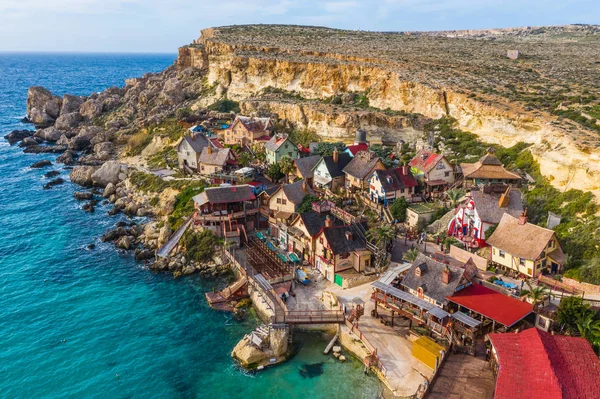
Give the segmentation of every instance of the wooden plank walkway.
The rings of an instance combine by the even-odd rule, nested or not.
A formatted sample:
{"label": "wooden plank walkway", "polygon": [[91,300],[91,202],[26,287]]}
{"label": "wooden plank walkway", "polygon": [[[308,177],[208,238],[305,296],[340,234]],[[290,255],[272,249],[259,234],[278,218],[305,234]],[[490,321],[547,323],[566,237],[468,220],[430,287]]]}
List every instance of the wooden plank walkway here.
{"label": "wooden plank walkway", "polygon": [[193,220],[193,216],[190,216],[186,222],[181,226],[179,228],[169,239],[157,252],[156,255],[160,257],[168,257],[171,252],[175,247],[183,236],[185,232],[191,224]]}
{"label": "wooden plank walkway", "polygon": [[495,381],[492,371],[487,361],[482,357],[474,357],[470,355],[449,353],[447,358],[439,372],[426,398],[429,399],[492,399],[494,395]]}

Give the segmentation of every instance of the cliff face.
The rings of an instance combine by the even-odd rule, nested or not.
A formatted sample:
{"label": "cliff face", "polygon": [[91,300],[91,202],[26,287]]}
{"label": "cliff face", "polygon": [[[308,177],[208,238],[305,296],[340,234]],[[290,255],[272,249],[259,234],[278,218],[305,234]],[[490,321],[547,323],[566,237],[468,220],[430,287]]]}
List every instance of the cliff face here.
{"label": "cliff face", "polygon": [[[366,94],[371,108],[421,114],[432,119],[447,115],[457,118],[461,127],[478,135],[485,141],[509,146],[519,142],[529,142],[534,144],[532,151],[541,165],[542,171],[556,186],[588,190],[600,195],[600,188],[597,182],[600,175],[600,166],[595,134],[577,129],[577,133],[556,122],[556,118],[542,110],[525,111],[525,107],[517,102],[508,101],[500,95],[484,95],[474,90],[475,73],[470,74],[444,62],[441,57],[433,67],[430,62],[421,70],[416,66],[425,65],[422,59],[413,60],[381,56],[381,49],[367,54],[331,43],[331,53],[310,48],[317,39],[307,39],[306,45],[300,37],[272,39],[254,35],[248,30],[246,38],[232,28],[217,28],[204,32],[193,47],[180,49],[179,67],[195,66],[206,69],[209,84],[219,83],[225,88],[228,98],[241,101],[243,109],[248,112],[267,109],[299,125],[316,129],[320,134],[331,137],[340,137],[350,134],[358,126],[383,133],[409,125],[405,118],[385,116],[372,110],[355,113],[336,112],[331,108],[291,101],[286,102],[253,99],[262,89],[273,88],[296,93],[301,97],[319,102],[341,93],[362,92]],[[322,32],[315,28],[321,37],[328,37],[343,31]],[[498,70],[503,70],[503,58],[499,63]]]}

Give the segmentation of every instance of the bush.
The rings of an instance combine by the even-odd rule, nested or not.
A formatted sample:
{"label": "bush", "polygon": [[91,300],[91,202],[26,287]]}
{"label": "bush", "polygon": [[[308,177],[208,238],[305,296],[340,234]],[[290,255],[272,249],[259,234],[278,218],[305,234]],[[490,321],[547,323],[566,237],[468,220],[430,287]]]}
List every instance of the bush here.
{"label": "bush", "polygon": [[269,178],[273,181],[276,181],[284,177],[284,174],[281,169],[281,165],[278,163],[274,163],[269,166],[269,168],[266,173]]}
{"label": "bush", "polygon": [[300,214],[301,213],[309,212],[312,211],[312,203],[320,200],[317,196],[308,195],[306,196],[305,196],[301,203],[296,212]]}
{"label": "bush", "polygon": [[396,219],[401,222],[404,222],[406,219],[406,211],[408,207],[408,205],[407,201],[403,198],[397,198],[392,204],[389,209],[392,216]]}
{"label": "bush", "polygon": [[340,153],[346,150],[347,146],[342,142],[322,142],[317,144],[314,150],[315,154],[323,156],[323,157],[332,155],[334,150],[336,147],[339,153]]}
{"label": "bush", "polygon": [[127,154],[131,156],[135,156],[141,154],[144,148],[150,144],[152,137],[146,129],[140,131],[129,137],[127,141]]}
{"label": "bush", "polygon": [[185,255],[187,259],[199,262],[205,262],[210,260],[220,242],[219,238],[213,234],[211,230],[204,230],[199,233],[192,231],[187,231],[183,238],[183,245],[185,249]]}
{"label": "bush", "polygon": [[204,185],[200,183],[196,183],[185,188],[177,195],[175,202],[173,211],[169,217],[169,223],[173,229],[177,229],[182,223],[184,219],[191,215],[194,211],[194,203],[192,199],[194,196],[200,193],[205,189]]}
{"label": "bush", "polygon": [[232,112],[236,113],[240,112],[239,102],[227,99],[223,99],[218,101],[207,107],[210,110],[226,113]]}

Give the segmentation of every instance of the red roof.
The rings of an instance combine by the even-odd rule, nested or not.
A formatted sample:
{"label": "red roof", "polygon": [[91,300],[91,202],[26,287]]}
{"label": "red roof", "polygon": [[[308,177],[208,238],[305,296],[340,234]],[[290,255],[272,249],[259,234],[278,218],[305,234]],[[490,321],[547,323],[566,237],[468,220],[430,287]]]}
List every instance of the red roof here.
{"label": "red roof", "polygon": [[600,397],[600,363],[591,346],[584,338],[555,335],[533,328],[517,333],[489,334],[490,339],[496,351],[499,367],[494,399],[519,399],[523,398],[534,399],[592,399]]}
{"label": "red roof", "polygon": [[224,147],[221,143],[217,138],[212,138],[214,139],[210,139],[210,140],[213,144],[215,148],[224,148]]}
{"label": "red roof", "polygon": [[366,150],[369,148],[368,144],[364,143],[360,143],[355,145],[347,146],[348,150],[352,153],[353,156],[357,154],[357,152]]}
{"label": "red roof", "polygon": [[455,294],[446,298],[451,301],[508,327],[510,327],[525,317],[534,310],[531,304],[502,294],[479,284],[474,284],[455,293]]}
{"label": "red roof", "polygon": [[433,169],[443,157],[443,155],[434,153],[428,150],[422,149],[416,155],[409,163],[409,166],[414,167],[426,173]]}

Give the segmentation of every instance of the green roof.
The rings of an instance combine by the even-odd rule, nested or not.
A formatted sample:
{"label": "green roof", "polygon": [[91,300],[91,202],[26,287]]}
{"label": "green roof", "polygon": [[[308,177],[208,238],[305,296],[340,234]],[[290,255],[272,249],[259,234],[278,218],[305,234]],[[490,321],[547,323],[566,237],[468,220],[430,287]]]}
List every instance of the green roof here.
{"label": "green roof", "polygon": [[433,212],[436,210],[434,208],[424,204],[412,204],[407,208],[419,214],[424,213],[428,213]]}

